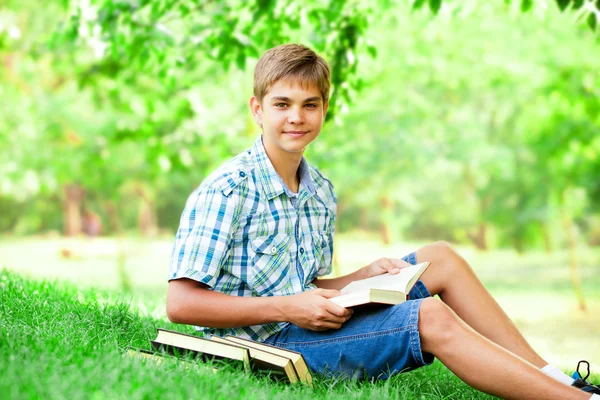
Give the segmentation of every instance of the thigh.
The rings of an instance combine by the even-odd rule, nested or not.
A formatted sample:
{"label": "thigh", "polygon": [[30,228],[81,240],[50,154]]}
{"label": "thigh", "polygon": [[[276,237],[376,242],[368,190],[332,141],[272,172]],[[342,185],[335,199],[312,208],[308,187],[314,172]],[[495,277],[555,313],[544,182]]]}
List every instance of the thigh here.
{"label": "thigh", "polygon": [[[280,332],[268,338],[267,343],[302,353],[312,371],[321,374],[350,378],[370,378],[385,379],[394,374],[430,364],[433,360],[433,355],[422,352],[418,328],[419,310],[422,299],[414,299],[395,306],[372,306],[356,309],[351,319],[344,324],[341,329],[322,332],[306,330],[290,324]],[[418,285],[426,290],[420,282]]]}

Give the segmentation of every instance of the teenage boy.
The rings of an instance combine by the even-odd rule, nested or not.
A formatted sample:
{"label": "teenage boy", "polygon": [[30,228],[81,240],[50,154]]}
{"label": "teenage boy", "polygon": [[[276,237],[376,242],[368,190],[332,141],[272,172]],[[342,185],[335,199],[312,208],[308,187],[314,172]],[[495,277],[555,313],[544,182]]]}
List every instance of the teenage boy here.
{"label": "teenage boy", "polygon": [[[590,399],[591,393],[600,393],[600,389],[581,380],[575,382],[556,367],[549,365],[533,350],[478,279],[466,261],[444,242],[426,246],[402,258],[382,258],[348,275],[332,279],[323,279],[331,270],[336,203],[332,184],[303,158],[304,150],[320,133],[328,106],[330,71],[327,63],[308,48],[298,45],[282,45],[267,51],[257,63],[254,78],[254,95],[250,101],[250,108],[263,133],[251,147],[216,170],[189,197],[181,219],[171,260],[166,312],[172,322],[201,326],[204,333],[218,335],[233,334],[302,352],[313,372],[355,377],[386,378],[391,374],[430,364],[435,356],[459,377],[474,388],[504,398],[535,399]],[[432,263],[410,294],[410,300],[399,305],[352,311],[327,300],[340,294],[339,289],[352,281],[390,272],[394,274],[407,265],[426,260]]]}

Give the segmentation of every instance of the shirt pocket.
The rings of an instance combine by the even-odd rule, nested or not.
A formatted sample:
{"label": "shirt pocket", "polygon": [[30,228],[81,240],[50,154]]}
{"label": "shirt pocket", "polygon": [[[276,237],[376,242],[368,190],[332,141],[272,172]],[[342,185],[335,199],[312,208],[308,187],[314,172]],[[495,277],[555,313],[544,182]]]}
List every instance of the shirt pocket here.
{"label": "shirt pocket", "polygon": [[303,236],[303,246],[305,250],[301,256],[302,263],[305,273],[305,284],[309,284],[316,278],[319,271],[322,271],[329,267],[331,261],[329,245],[328,235],[324,232],[311,232]]}
{"label": "shirt pocket", "polygon": [[276,234],[265,236],[258,236],[250,239],[250,246],[253,252],[252,256],[252,264],[248,276],[248,283],[253,291],[259,296],[269,296],[276,295],[291,294],[290,273],[291,254],[289,249],[291,241],[291,237],[286,234]]}

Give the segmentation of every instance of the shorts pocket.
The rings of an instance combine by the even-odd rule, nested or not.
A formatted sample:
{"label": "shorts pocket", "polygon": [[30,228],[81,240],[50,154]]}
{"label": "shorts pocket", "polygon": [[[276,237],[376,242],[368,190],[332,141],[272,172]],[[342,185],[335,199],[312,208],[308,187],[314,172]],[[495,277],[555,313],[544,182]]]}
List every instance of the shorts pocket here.
{"label": "shorts pocket", "polygon": [[290,294],[291,287],[290,282],[290,269],[291,258],[289,249],[291,241],[291,237],[286,234],[273,234],[275,235],[260,236],[250,239],[250,246],[253,252],[252,256],[252,265],[249,272],[248,283],[254,292],[260,296],[268,296],[275,295]]}

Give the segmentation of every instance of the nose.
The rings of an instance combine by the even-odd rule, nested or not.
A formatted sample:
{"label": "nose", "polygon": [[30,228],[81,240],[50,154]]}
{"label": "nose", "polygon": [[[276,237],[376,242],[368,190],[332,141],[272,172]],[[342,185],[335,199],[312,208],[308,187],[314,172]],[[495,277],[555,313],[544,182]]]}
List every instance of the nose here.
{"label": "nose", "polygon": [[302,109],[297,107],[291,107],[289,111],[288,118],[288,122],[292,124],[300,124],[304,122],[304,117]]}

